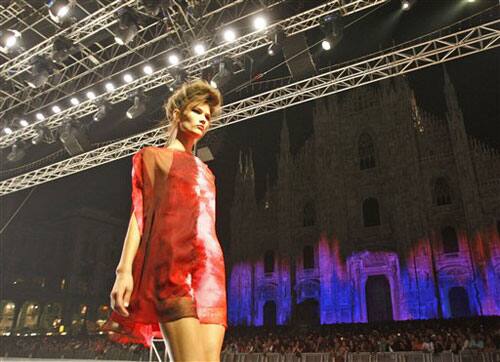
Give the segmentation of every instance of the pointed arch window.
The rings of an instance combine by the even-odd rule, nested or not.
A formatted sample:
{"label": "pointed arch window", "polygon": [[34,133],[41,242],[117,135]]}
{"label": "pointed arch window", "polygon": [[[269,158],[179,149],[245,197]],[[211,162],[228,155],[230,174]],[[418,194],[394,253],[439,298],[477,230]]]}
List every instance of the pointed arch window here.
{"label": "pointed arch window", "polygon": [[362,133],[359,138],[358,148],[359,158],[359,165],[361,170],[372,168],[376,167],[375,149],[373,140],[371,136],[367,133]]}
{"label": "pointed arch window", "polygon": [[443,248],[443,252],[446,253],[455,253],[459,252],[459,245],[458,241],[457,234],[454,228],[450,226],[446,226],[448,227],[443,228],[441,232]]}
{"label": "pointed arch window", "polygon": [[377,198],[367,198],[363,203],[363,219],[365,227],[374,226],[380,225],[379,204]]}
{"label": "pointed arch window", "polygon": [[305,227],[314,225],[316,221],[316,217],[315,208],[313,201],[309,200],[311,201],[306,202],[306,203],[303,208],[303,226]]}
{"label": "pointed arch window", "polygon": [[452,200],[451,193],[451,189],[447,181],[444,177],[439,177],[436,181],[434,185],[434,204],[438,206],[444,205],[451,204]]}
{"label": "pointed arch window", "polygon": [[264,261],[264,273],[270,273],[274,272],[274,266],[275,262],[274,261],[275,257],[274,252],[273,250],[268,250],[265,252]]}
{"label": "pointed arch window", "polygon": [[314,250],[312,246],[308,245],[303,247],[303,268],[306,269],[314,269],[315,265],[314,260]]}

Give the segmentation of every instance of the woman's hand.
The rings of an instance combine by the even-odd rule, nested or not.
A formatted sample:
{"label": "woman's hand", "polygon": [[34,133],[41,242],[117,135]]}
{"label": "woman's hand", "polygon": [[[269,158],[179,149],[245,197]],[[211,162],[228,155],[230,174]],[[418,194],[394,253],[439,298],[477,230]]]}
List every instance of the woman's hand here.
{"label": "woman's hand", "polygon": [[111,301],[110,302],[111,308],[122,316],[126,317],[130,316],[126,308],[129,304],[133,288],[133,278],[131,272],[116,272],[116,279],[112,290],[110,296]]}

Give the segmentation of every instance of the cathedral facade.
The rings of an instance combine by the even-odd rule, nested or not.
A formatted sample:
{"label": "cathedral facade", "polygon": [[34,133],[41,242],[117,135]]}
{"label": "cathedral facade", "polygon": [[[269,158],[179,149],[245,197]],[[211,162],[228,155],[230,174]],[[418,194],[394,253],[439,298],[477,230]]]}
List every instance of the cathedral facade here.
{"label": "cathedral facade", "polygon": [[290,156],[287,124],[283,122],[276,184],[268,185],[265,197],[258,202],[255,198],[255,181],[251,154],[241,155],[231,213],[231,243],[228,258],[228,316],[230,325],[282,325],[294,323],[328,324],[390,320],[445,318],[478,315],[500,315],[500,156],[498,152],[466,134],[463,117],[454,88],[445,71],[444,92],[447,109],[445,119],[441,119],[418,108],[413,92],[403,76],[382,82],[377,87],[367,86],[316,100],[312,119],[314,132],[296,156]]}

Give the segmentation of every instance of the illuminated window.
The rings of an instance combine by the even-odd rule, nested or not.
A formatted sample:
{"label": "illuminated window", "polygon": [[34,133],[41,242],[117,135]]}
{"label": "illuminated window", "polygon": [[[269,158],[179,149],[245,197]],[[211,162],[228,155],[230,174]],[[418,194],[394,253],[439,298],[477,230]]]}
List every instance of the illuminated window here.
{"label": "illuminated window", "polygon": [[65,278],[62,278],[60,286],[61,291],[62,290],[64,290],[66,285],[66,281]]}
{"label": "illuminated window", "polygon": [[363,203],[363,216],[364,226],[366,227],[380,225],[379,205],[377,199],[373,198],[367,198]]}
{"label": "illuminated window", "polygon": [[269,273],[274,272],[274,252],[273,250],[269,250],[267,251],[266,251],[264,259],[264,271],[265,273]]}
{"label": "illuminated window", "polygon": [[360,135],[358,148],[359,156],[359,165],[361,170],[372,168],[374,168],[376,164],[375,159],[375,149],[373,141],[370,135],[366,133]]}

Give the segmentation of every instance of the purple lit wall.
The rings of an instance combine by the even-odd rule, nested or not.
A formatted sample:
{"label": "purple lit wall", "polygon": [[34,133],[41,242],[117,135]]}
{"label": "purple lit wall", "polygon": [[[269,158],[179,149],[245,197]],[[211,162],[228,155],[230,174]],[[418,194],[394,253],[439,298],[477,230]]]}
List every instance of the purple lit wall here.
{"label": "purple lit wall", "polygon": [[[276,255],[274,273],[264,273],[263,257],[257,263],[239,262],[232,268],[230,277],[229,304],[229,324],[234,325],[262,325],[264,321],[264,307],[268,301],[276,304],[276,325],[289,324],[294,304],[313,299],[318,301],[320,324],[367,322],[370,299],[368,281],[374,277],[388,286],[386,295],[389,299],[393,320],[444,318],[449,318],[468,311],[470,315],[500,315],[500,242],[496,229],[492,228],[486,232],[478,234],[472,240],[468,240],[464,232],[457,232],[459,248],[457,252],[444,254],[441,243],[435,241],[432,251],[429,239],[418,240],[411,245],[404,256],[389,251],[364,251],[352,253],[344,261],[339,252],[342,242],[321,236],[315,247],[315,269],[304,269],[301,256],[296,258],[294,277],[292,281],[289,255]],[[439,234],[430,234],[430,240],[439,240]]]}

